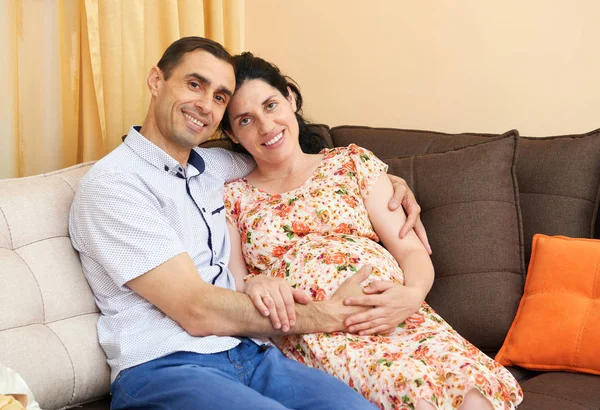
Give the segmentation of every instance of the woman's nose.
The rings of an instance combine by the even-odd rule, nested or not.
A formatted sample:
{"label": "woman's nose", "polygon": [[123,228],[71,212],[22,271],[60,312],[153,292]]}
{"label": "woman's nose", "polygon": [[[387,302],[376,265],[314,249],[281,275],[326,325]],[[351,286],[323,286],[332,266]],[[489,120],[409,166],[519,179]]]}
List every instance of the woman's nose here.
{"label": "woman's nose", "polygon": [[270,133],[273,128],[273,121],[269,118],[266,116],[262,116],[258,119],[259,131],[262,134],[266,134]]}

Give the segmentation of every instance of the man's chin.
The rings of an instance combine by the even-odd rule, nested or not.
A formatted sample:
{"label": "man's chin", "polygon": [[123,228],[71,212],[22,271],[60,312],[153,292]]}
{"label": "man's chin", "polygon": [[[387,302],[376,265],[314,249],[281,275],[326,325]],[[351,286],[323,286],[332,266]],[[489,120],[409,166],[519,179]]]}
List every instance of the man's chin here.
{"label": "man's chin", "polygon": [[185,146],[190,149],[195,147],[210,139],[213,134],[209,133],[202,132],[200,133],[188,133],[183,135],[181,134],[179,135],[178,142],[180,145]]}

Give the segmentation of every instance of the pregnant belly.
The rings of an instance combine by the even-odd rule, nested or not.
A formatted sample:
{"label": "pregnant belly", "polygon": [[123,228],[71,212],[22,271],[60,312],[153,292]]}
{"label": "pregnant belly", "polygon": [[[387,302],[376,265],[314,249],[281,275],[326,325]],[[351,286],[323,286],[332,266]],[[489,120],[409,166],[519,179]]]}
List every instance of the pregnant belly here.
{"label": "pregnant belly", "polygon": [[404,282],[403,274],[395,259],[383,246],[369,239],[357,236],[341,235],[318,236],[308,235],[299,241],[283,255],[282,259],[276,262],[264,273],[273,276],[285,278],[293,287],[304,291],[315,300],[321,300],[329,298],[337,289],[342,282],[353,274],[364,265],[370,265],[374,268],[369,278],[363,283],[363,287],[375,280],[391,280],[400,283]]}

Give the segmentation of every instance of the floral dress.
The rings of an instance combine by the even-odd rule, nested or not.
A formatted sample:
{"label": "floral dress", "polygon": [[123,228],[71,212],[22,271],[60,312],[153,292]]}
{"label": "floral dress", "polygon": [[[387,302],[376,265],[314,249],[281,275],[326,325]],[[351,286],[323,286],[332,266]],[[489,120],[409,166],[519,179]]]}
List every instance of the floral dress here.
{"label": "floral dress", "polygon": [[[310,178],[301,187],[282,194],[272,195],[253,186],[244,179],[231,182],[225,186],[225,205],[228,216],[241,233],[243,254],[250,272],[249,276],[263,274],[286,279],[294,288],[303,290],[317,300],[329,298],[343,281],[365,264],[373,266],[371,277],[364,283],[375,280],[388,280],[404,283],[403,273],[394,257],[380,244],[370,222],[364,202],[371,188],[387,167],[370,152],[355,145],[344,148],[336,148],[322,151],[324,158]],[[360,336],[343,332],[291,335],[274,341],[285,355],[307,365],[321,369],[345,382],[382,409],[414,409],[418,400],[423,399],[440,409],[456,409],[461,405],[464,395],[475,387],[498,409],[513,409],[522,399],[522,392],[517,382],[507,370],[480,351],[451,328],[427,303],[423,303],[419,310],[388,335]]]}

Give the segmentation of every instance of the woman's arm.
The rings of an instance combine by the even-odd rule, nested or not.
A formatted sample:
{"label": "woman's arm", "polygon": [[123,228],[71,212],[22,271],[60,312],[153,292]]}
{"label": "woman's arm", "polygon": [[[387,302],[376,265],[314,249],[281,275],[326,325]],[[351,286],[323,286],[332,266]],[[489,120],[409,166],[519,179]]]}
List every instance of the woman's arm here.
{"label": "woman's arm", "polygon": [[365,205],[374,228],[382,243],[397,261],[404,273],[405,281],[404,285],[388,281],[382,281],[374,282],[369,288],[365,289],[365,296],[352,297],[345,300],[348,305],[373,306],[377,308],[350,317],[345,322],[351,332],[361,334],[386,333],[391,331],[409,316],[418,310],[432,286],[434,277],[434,269],[426,249],[412,229],[403,239],[399,238],[397,233],[407,220],[403,210],[389,211],[387,204],[393,193],[393,189],[389,179],[386,175],[381,175],[370,191],[365,201]]}
{"label": "woman's arm", "polygon": [[238,231],[227,217],[227,225],[230,241],[230,258],[228,266],[235,280],[236,290],[243,293],[245,288],[244,278],[249,273],[242,254],[241,247],[241,238]]}
{"label": "woman's arm", "polygon": [[293,288],[283,279],[269,277],[265,275],[258,275],[253,277],[245,284],[244,279],[249,273],[243,257],[241,246],[241,238],[239,232],[228,219],[227,224],[230,238],[231,250],[229,268],[234,277],[237,291],[247,294],[258,311],[264,316],[269,317],[274,329],[280,329],[286,332],[296,324],[296,318],[295,303],[305,304],[310,301],[309,296],[300,291]]}

